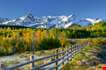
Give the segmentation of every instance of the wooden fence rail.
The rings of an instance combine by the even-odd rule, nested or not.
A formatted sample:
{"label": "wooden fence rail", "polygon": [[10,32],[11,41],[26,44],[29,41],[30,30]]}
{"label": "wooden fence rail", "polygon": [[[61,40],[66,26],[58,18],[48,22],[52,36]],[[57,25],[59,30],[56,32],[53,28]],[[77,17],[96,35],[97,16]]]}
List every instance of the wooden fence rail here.
{"label": "wooden fence rail", "polygon": [[[86,44],[85,45],[75,45],[64,51],[61,51],[61,52],[57,51],[58,52],[52,55],[37,59],[35,59],[31,61],[28,61],[20,64],[18,64],[11,67],[5,68],[3,70],[14,70],[23,66],[27,65],[27,64],[36,63],[37,61],[41,61],[41,60],[50,59],[50,58],[56,57],[57,58],[45,64],[41,64],[41,65],[37,66],[36,65],[34,67],[33,66],[31,70],[54,70],[54,69],[59,70],[59,67],[60,67],[60,69],[63,68],[64,65],[65,63],[65,61],[67,63],[68,61],[72,60],[73,56],[80,51],[83,47],[86,46]],[[60,55],[64,55],[62,57],[59,57]],[[66,61],[67,61],[67,62]],[[54,65],[53,65],[54,64]],[[51,65],[51,66],[50,66]]]}

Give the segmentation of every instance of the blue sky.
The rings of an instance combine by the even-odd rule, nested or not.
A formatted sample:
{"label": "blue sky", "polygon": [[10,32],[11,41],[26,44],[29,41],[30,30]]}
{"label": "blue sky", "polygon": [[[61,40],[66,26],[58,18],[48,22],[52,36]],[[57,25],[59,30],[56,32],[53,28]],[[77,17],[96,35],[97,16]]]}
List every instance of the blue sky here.
{"label": "blue sky", "polygon": [[98,17],[101,18],[106,19],[106,0],[0,0],[0,17],[8,17],[13,18],[25,15],[26,14],[30,11],[31,11],[34,16],[46,16],[50,15],[53,16],[53,15],[55,16],[58,15],[56,16],[61,15],[67,15],[74,14],[78,16],[79,17],[85,18],[86,17],[94,18]]}

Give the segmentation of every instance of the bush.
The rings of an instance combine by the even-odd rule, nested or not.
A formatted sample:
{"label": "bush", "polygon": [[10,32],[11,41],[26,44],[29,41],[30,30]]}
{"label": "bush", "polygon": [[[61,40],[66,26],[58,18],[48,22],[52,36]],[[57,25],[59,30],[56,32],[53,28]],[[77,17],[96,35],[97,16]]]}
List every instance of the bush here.
{"label": "bush", "polygon": [[39,46],[41,47],[37,48],[41,50],[46,50],[55,48],[59,48],[61,45],[60,41],[59,40],[55,38],[56,39],[50,38],[46,39],[46,38],[42,40]]}

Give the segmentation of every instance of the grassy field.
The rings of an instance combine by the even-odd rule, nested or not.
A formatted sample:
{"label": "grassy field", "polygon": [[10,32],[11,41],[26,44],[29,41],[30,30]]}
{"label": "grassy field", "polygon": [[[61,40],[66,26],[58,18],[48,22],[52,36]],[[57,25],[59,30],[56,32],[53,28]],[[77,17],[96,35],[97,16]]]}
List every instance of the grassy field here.
{"label": "grassy field", "polygon": [[99,70],[103,69],[102,68],[102,64],[104,64],[106,62],[105,57],[106,59],[105,55],[106,57],[106,46],[105,42],[106,44],[106,39],[104,38],[92,38],[94,39],[90,38],[92,39],[82,39],[78,40],[81,42],[82,41],[86,41],[93,40],[89,42],[91,42],[90,46],[87,46],[81,50],[81,52],[75,55],[75,57],[71,60],[73,61],[71,61],[67,64],[64,66],[63,70],[95,70],[97,67],[98,69]]}
{"label": "grassy field", "polygon": [[[20,63],[21,61],[25,61],[29,60],[29,56],[32,54],[32,50],[34,50],[35,54],[35,56],[40,57],[41,57],[53,54],[57,48],[64,48],[68,46],[70,47],[71,45],[78,44],[86,44],[84,43],[89,42],[90,45],[82,49],[81,52],[76,55],[73,59],[73,60],[68,63],[64,68],[64,70],[70,69],[77,70],[90,70],[94,69],[97,63],[100,64],[99,68],[104,61],[105,64],[105,57],[106,55],[103,55],[106,53],[104,45],[106,45],[106,22],[101,22],[99,23],[94,24],[96,25],[92,25],[84,27],[74,26],[67,29],[59,29],[55,28],[49,29],[28,29],[30,28],[22,29],[14,29],[8,28],[0,29],[0,61],[2,60],[5,64],[7,66]],[[42,62],[38,62],[38,64],[42,64]],[[32,44],[34,47],[34,49],[32,49]]]}

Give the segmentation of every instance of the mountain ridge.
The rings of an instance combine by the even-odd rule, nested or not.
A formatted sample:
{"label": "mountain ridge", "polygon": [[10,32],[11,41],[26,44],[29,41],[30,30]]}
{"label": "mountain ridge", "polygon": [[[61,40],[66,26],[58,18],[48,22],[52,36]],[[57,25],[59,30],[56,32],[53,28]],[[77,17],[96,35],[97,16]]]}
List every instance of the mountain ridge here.
{"label": "mountain ridge", "polygon": [[[83,19],[79,19],[74,15],[64,16],[66,15],[58,16],[50,16],[36,17],[34,16],[30,13],[24,16],[13,19],[11,19],[5,18],[7,19],[3,18],[5,19],[1,18],[0,19],[0,25],[9,25],[13,26],[11,25],[18,26],[24,26],[28,27],[41,28],[67,28],[74,24],[76,24],[76,26],[78,22],[78,25],[80,24],[81,26],[84,26],[81,24],[79,23],[84,22],[89,22],[87,24],[85,23],[87,26],[91,24],[91,25],[95,25],[93,24],[103,21],[103,20],[98,18],[94,19],[88,18]],[[77,21],[76,20],[77,18]]]}

